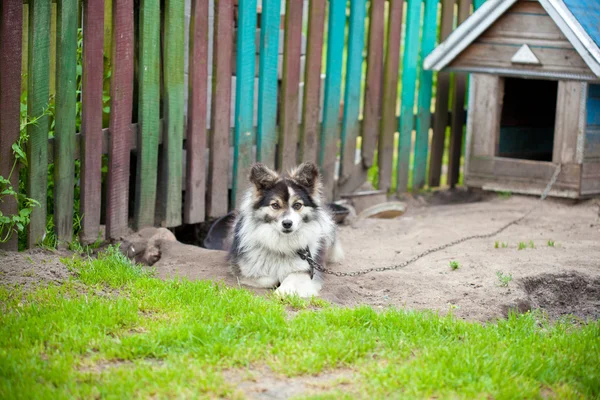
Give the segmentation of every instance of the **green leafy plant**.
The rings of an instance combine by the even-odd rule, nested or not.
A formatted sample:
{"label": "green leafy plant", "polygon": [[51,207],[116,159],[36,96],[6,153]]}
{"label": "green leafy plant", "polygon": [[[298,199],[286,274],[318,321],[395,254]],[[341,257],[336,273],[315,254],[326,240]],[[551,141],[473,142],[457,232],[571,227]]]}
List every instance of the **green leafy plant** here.
{"label": "green leafy plant", "polygon": [[452,270],[456,270],[460,268],[461,265],[460,264],[458,261],[452,260],[454,261],[450,261],[449,265]]}
{"label": "green leafy plant", "polygon": [[498,197],[499,197],[503,199],[508,199],[512,197],[512,192],[510,191],[500,191],[496,193],[498,193]]}
{"label": "green leafy plant", "polygon": [[512,280],[512,274],[505,274],[501,271],[497,271],[496,274],[498,278],[500,287],[508,287],[509,284]]}
{"label": "green leafy plant", "polygon": [[548,240],[547,245],[549,247],[555,247],[555,241],[551,240]]}
{"label": "green leafy plant", "polygon": [[518,245],[518,250],[523,250],[527,248],[527,244],[524,242],[519,242]]}
{"label": "green leafy plant", "polygon": [[501,245],[502,247],[503,248],[508,248],[508,243],[504,242],[503,241]]}
{"label": "green leafy plant", "polygon": [[495,241],[494,246],[495,249],[498,249],[500,245],[499,241]]}
{"label": "green leafy plant", "polygon": [[531,239],[529,242],[529,247],[533,249],[535,248],[535,245],[533,241]]}
{"label": "green leafy plant", "polygon": [[0,176],[0,202],[4,202],[8,198],[12,197],[19,205],[17,214],[4,215],[0,210],[0,243],[8,242],[13,235],[24,231],[25,227],[29,224],[31,214],[34,208],[40,205],[38,201],[27,197],[13,187],[11,180],[16,168],[19,163],[25,167],[28,167],[27,157],[25,148],[29,137],[27,131],[27,126],[32,125],[36,125],[43,116],[48,115],[49,111],[47,108],[42,114],[32,119],[27,120],[26,113],[21,112],[20,132],[18,140],[12,144],[12,151],[15,159],[10,172],[7,177]]}

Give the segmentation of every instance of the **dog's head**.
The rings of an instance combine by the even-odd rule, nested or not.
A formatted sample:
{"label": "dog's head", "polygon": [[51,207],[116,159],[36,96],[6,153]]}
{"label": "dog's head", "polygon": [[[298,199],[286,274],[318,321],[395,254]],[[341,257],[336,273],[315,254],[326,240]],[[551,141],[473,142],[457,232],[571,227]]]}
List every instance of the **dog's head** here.
{"label": "dog's head", "polygon": [[321,182],[318,167],[312,163],[303,163],[288,174],[281,176],[261,163],[253,165],[249,178],[255,189],[253,193],[253,207],[255,217],[265,223],[271,224],[280,234],[291,234],[298,231],[303,225],[316,219],[315,210],[320,207],[320,198]]}

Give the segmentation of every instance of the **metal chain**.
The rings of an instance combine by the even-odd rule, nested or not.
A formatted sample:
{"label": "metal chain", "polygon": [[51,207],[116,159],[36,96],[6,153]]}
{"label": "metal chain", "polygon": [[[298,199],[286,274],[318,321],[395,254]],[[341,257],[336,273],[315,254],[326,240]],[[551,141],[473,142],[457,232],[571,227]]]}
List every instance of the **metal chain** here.
{"label": "metal chain", "polygon": [[[323,273],[340,277],[351,277],[368,274],[374,272],[381,272],[399,269],[407,266],[428,255],[448,248],[473,239],[483,239],[490,238],[502,232],[511,226],[517,224],[539,207],[536,204],[521,216],[513,220],[496,230],[490,233],[484,234],[473,235],[461,238],[437,247],[431,248],[399,264],[385,267],[372,268],[350,272],[341,272],[333,271],[324,267],[314,260],[308,249],[299,254],[301,258],[307,260],[311,268],[311,276],[313,268]],[[548,183],[539,200],[544,201],[555,182],[558,176],[561,171],[562,165],[558,164],[551,179]]]}

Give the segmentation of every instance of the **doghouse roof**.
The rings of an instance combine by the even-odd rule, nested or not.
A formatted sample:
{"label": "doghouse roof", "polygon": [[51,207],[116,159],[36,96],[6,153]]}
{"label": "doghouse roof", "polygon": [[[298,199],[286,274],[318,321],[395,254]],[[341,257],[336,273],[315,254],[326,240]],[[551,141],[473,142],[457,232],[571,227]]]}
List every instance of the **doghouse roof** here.
{"label": "doghouse roof", "polygon": [[[558,28],[565,44],[572,46],[571,52],[580,56],[582,60],[580,70],[572,74],[575,78],[596,79],[600,76],[600,2],[596,0],[539,0],[539,3]],[[424,69],[440,71],[445,68],[469,71],[469,72],[508,73],[514,74],[515,70],[511,65],[505,66],[485,65],[485,60],[478,66],[466,66],[462,68],[451,65],[456,59],[510,9],[518,2],[524,7],[534,3],[521,0],[488,0],[463,23],[424,60]],[[520,48],[513,48],[515,52],[510,61],[519,65],[519,72],[525,75],[539,75],[542,64],[528,45],[523,43]],[[569,78],[569,72],[541,72],[542,75]],[[493,53],[495,49],[504,49],[500,46],[490,47],[497,44],[488,42],[487,54]],[[534,26],[526,25],[526,29],[533,31],[545,29],[543,26]],[[529,40],[533,42],[538,39],[534,31]],[[538,52],[543,52],[543,46],[539,46]],[[581,68],[588,69],[587,73],[581,72]],[[528,74],[527,68],[534,71]],[[485,58],[479,55],[479,59]]]}

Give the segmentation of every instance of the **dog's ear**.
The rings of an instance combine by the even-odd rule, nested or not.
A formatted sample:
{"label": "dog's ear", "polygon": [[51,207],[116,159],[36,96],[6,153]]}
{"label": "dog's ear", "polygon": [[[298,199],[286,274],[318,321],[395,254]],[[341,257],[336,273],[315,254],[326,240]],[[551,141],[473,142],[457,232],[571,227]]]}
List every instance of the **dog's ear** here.
{"label": "dog's ear", "polygon": [[320,176],[318,168],[314,163],[309,162],[305,162],[298,166],[291,174],[291,178],[295,180],[299,184],[309,189],[312,193],[316,193],[320,188]]}
{"label": "dog's ear", "polygon": [[279,176],[265,165],[261,163],[257,163],[252,166],[250,174],[250,182],[253,183],[258,190],[264,190],[273,187],[278,180]]}

